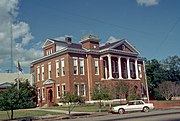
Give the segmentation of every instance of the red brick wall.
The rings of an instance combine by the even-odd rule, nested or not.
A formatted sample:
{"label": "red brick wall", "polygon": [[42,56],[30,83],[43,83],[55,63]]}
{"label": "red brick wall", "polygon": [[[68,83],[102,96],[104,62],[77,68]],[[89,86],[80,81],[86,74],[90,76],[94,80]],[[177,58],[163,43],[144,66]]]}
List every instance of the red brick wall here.
{"label": "red brick wall", "polygon": [[87,41],[89,42],[84,42],[82,45],[83,48],[94,50],[99,50],[99,43],[97,42]]}
{"label": "red brick wall", "polygon": [[151,100],[150,103],[153,103],[154,107],[158,109],[163,109],[177,106],[180,106],[180,101],[168,101],[170,102],[166,101],[162,102],[160,100],[160,102],[156,100]]}

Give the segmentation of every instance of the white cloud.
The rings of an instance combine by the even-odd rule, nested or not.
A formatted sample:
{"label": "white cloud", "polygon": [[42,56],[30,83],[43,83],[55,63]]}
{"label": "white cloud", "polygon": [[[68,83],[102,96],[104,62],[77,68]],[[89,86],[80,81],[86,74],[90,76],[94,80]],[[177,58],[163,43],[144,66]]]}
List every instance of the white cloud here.
{"label": "white cloud", "polygon": [[158,5],[160,1],[161,0],[136,0],[138,4],[139,5],[144,6],[148,7],[146,6],[151,6]]}
{"label": "white cloud", "polygon": [[18,8],[19,0],[1,0],[0,5],[0,49],[0,67],[4,67],[2,68],[4,69],[0,68],[2,70],[7,69],[5,70],[10,69],[10,56],[11,48],[10,50],[11,42],[11,29],[12,27],[13,47],[13,54],[14,66],[16,66],[16,61],[19,60],[22,64],[23,66],[28,67],[29,67],[31,61],[43,55],[43,52],[39,50],[31,49],[33,48],[28,49],[28,46],[31,40],[34,39],[34,38],[30,31],[30,27],[28,23],[22,21],[18,21],[17,23],[16,19],[18,15],[18,11],[19,7]]}
{"label": "white cloud", "polygon": [[108,43],[112,43],[120,40],[121,39],[118,39],[112,36],[110,36],[106,42],[107,43],[103,43],[99,45],[102,46],[103,46]]}

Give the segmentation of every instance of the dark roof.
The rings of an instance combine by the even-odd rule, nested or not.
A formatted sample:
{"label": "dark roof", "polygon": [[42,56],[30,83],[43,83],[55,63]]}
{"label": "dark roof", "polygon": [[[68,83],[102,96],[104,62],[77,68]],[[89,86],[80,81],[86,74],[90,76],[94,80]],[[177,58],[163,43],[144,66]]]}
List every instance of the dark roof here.
{"label": "dark roof", "polygon": [[59,40],[51,39],[49,37],[49,40],[51,40],[55,42],[56,43],[68,44],[67,43],[67,42]]}
{"label": "dark roof", "polygon": [[68,47],[73,48],[82,49],[82,45],[74,43],[68,45],[70,46]]}
{"label": "dark roof", "polygon": [[121,41],[124,41],[122,40],[118,40],[118,41],[110,43],[106,43],[106,44],[100,47],[100,50],[108,48],[112,46],[113,46]]}
{"label": "dark roof", "polygon": [[49,39],[55,42],[56,43],[61,44],[65,44],[69,46],[67,47],[73,48],[82,49],[82,45],[80,44],[73,43],[69,43],[64,41],[59,40]]}
{"label": "dark roof", "polygon": [[[83,49],[81,44],[71,43],[66,42],[64,41],[52,39],[49,39],[55,42],[56,43],[60,44],[64,44],[68,45],[69,48],[82,49]],[[124,40],[123,38],[122,40],[120,40],[110,43],[107,42],[106,44],[100,47],[100,50],[108,48],[115,45],[116,44]]]}

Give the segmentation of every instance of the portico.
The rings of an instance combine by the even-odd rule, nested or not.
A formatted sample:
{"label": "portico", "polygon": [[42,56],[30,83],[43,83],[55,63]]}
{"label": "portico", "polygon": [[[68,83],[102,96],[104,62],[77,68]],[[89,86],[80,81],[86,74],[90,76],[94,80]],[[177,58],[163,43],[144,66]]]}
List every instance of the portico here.
{"label": "portico", "polygon": [[136,80],[140,80],[140,76],[139,71],[140,71],[138,67],[139,66],[141,65],[138,65],[138,58],[132,57],[128,57],[115,55],[111,54],[106,54],[108,55],[104,55],[100,57],[101,62],[102,60],[103,66],[103,75],[102,79],[106,79],[110,80],[111,79],[126,79],[130,80],[134,79]]}

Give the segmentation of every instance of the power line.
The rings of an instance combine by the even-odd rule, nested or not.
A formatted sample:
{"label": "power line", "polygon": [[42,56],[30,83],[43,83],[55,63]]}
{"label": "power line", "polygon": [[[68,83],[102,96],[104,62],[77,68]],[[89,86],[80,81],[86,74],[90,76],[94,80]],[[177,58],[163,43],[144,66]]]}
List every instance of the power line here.
{"label": "power line", "polygon": [[166,37],[162,40],[157,48],[158,49],[154,49],[156,50],[153,52],[153,56],[156,52],[156,55],[160,49],[168,40],[168,38],[170,34],[174,29],[178,23],[180,19],[180,15],[176,20],[175,22],[169,30],[165,36]]}
{"label": "power line", "polygon": [[144,31],[142,31],[128,27],[123,26],[115,24],[108,22],[95,18],[85,16],[72,12],[71,12],[61,9],[60,12],[75,16],[76,16],[87,19],[88,20],[94,21],[102,24],[108,25],[121,29],[121,30],[124,29],[131,31],[138,32],[138,33],[149,34],[147,35],[151,34]]}

